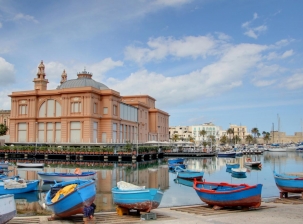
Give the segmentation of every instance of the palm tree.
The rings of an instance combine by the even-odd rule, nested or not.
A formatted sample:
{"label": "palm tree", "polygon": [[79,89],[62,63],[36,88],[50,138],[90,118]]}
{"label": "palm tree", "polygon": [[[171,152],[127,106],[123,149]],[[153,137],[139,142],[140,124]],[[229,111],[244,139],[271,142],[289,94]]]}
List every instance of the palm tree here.
{"label": "palm tree", "polygon": [[270,140],[270,133],[268,132],[266,132],[263,138],[264,142],[266,142],[268,145],[268,141]]}
{"label": "palm tree", "polygon": [[234,130],[230,128],[229,128],[226,133],[229,135],[230,142],[231,144],[231,135],[235,134],[234,133]]}
{"label": "palm tree", "polygon": [[259,132],[258,127],[257,129],[256,127],[251,130],[251,131],[255,138],[256,138],[256,136]]}
{"label": "palm tree", "polygon": [[221,145],[222,144],[226,144],[227,142],[227,136],[225,135],[221,137],[220,140]]}
{"label": "palm tree", "polygon": [[235,135],[233,139],[233,143],[234,141],[235,143],[236,144],[241,141],[241,138],[237,135]]}
{"label": "palm tree", "polygon": [[203,140],[204,142],[204,136],[208,133],[204,130],[200,130],[202,131],[199,131],[199,135],[202,136],[203,136],[202,142]]}
{"label": "palm tree", "polygon": [[246,143],[247,142],[250,144],[254,139],[252,135],[247,135],[245,141],[246,139]]}
{"label": "palm tree", "polygon": [[191,136],[189,136],[189,141],[194,143],[194,138]]}
{"label": "palm tree", "polygon": [[178,134],[174,134],[172,137],[172,140],[175,142],[179,140],[179,135]]}

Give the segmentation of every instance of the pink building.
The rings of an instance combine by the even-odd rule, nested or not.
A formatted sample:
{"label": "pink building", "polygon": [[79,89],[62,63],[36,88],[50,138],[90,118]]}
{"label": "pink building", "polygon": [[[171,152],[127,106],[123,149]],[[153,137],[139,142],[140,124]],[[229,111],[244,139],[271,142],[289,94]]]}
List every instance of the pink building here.
{"label": "pink building", "polygon": [[169,127],[169,114],[159,109],[155,108],[155,99],[147,95],[121,96],[119,92],[110,89],[105,85],[92,79],[92,74],[86,71],[78,73],[76,79],[67,80],[67,73],[63,71],[60,84],[57,89],[49,90],[47,88],[48,81],[46,78],[45,67],[42,60],[38,68],[37,77],[33,79],[34,85],[34,90],[14,92],[10,95],[11,99],[11,113],[9,118],[10,142],[29,143],[35,142],[52,144],[69,143],[124,143],[127,141],[134,143],[143,143],[151,140],[168,141],[169,137],[168,131]]}

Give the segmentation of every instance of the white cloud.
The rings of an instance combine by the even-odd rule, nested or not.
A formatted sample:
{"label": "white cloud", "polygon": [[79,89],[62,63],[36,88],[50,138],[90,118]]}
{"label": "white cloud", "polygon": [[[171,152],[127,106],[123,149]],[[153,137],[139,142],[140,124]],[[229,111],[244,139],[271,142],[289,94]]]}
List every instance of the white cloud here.
{"label": "white cloud", "polygon": [[22,20],[31,21],[29,22],[39,23],[34,17],[29,15],[25,15],[21,13],[19,13],[15,15],[13,19],[15,21]]}
{"label": "white cloud", "polygon": [[289,89],[295,89],[302,88],[303,86],[303,73],[297,73],[293,75],[286,79],[285,86]]}
{"label": "white cloud", "polygon": [[253,15],[253,19],[249,21],[245,22],[242,24],[242,28],[246,29],[245,33],[244,31],[244,35],[245,35],[252,38],[257,39],[261,34],[267,30],[267,26],[266,25],[262,25],[255,27],[251,27],[251,25],[253,22],[255,20],[259,18],[257,13],[254,13]]}
{"label": "white cloud", "polygon": [[[207,97],[221,94],[226,91],[239,86],[242,85],[242,80],[249,70],[255,66],[262,58],[261,52],[267,49],[267,46],[251,44],[241,44],[233,46],[231,44],[222,54],[221,59],[198,70],[180,76],[166,77],[162,74],[150,72],[145,69],[132,73],[129,77],[123,80],[119,80],[111,78],[107,80],[111,87],[112,88],[118,91],[123,95],[142,94],[147,93],[157,99],[161,97],[161,102],[162,106],[175,105],[186,102],[198,100],[202,97]],[[198,53],[194,50],[183,52],[170,50],[175,48],[171,47],[171,42],[167,41],[165,46],[161,46],[160,49],[165,49],[162,57],[169,52],[174,55],[193,57],[189,52],[195,55]],[[215,51],[222,46],[218,46],[214,50],[214,45],[210,49]],[[142,59],[146,57],[142,51]],[[150,51],[144,52],[149,55]],[[174,41],[175,43],[179,41]]]}
{"label": "white cloud", "polygon": [[154,4],[168,6],[179,6],[185,4],[187,4],[193,1],[191,0],[156,0],[154,3]]}
{"label": "white cloud", "polygon": [[14,65],[11,64],[4,59],[5,58],[0,57],[0,86],[6,87],[5,86],[15,83],[15,72]]}
{"label": "white cloud", "polygon": [[287,50],[289,51],[285,51],[282,55],[282,56],[280,57],[285,58],[289,57],[293,55],[293,50]]}
{"label": "white cloud", "polygon": [[204,57],[209,54],[213,54],[216,53],[211,50],[217,46],[217,41],[211,36],[188,36],[177,40],[171,37],[167,38],[162,37],[150,39],[147,44],[149,48],[142,48],[131,46],[126,47],[125,51],[125,55],[126,59],[135,61],[138,63],[143,63],[148,62],[154,60],[160,60],[166,58],[167,56],[171,56],[179,58],[188,57],[196,58],[199,57]]}

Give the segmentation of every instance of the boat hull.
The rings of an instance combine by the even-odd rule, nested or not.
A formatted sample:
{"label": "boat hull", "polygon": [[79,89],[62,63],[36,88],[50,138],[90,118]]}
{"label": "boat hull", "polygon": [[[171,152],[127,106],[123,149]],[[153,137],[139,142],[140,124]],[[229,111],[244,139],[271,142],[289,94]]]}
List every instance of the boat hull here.
{"label": "boat hull", "polygon": [[71,173],[54,173],[38,172],[38,176],[45,182],[54,182],[54,181],[58,182],[71,181],[77,179],[84,180],[88,180],[95,179],[96,175],[96,172],[82,172],[82,174],[80,175],[75,174]]}
{"label": "boat hull", "polygon": [[160,204],[163,196],[163,192],[159,190],[154,188],[139,190],[120,190],[119,188],[115,187],[116,188],[112,188],[113,200],[115,204],[119,206],[124,208],[138,210],[144,212],[149,212],[153,209],[157,208]]}
{"label": "boat hull", "polygon": [[223,153],[225,152],[221,153],[220,152],[216,155],[219,157],[220,157],[235,158],[236,156],[236,152]]}
{"label": "boat hull", "polygon": [[0,223],[2,224],[6,223],[15,217],[17,213],[16,209],[16,205],[14,199],[14,195],[8,194],[6,195],[0,195]]}
{"label": "boat hull", "polygon": [[96,189],[95,182],[92,180],[85,181],[79,180],[75,180],[73,181],[57,183],[53,187],[66,186],[70,184],[80,184],[74,191],[61,198],[57,201],[53,203],[50,201],[52,200],[51,195],[51,191],[48,191],[45,198],[46,204],[54,213],[57,216],[62,218],[67,217],[78,214],[83,214],[84,206],[89,206],[94,202],[96,194]]}
{"label": "boat hull", "polygon": [[281,192],[300,193],[302,193],[303,191],[303,177],[291,176],[280,174],[274,173],[274,178],[277,186]]}
{"label": "boat hull", "polygon": [[177,177],[178,178],[193,180],[194,179],[201,180],[203,178],[204,174],[204,172],[200,172],[186,171],[181,171],[183,172],[178,172]]}
{"label": "boat hull", "polygon": [[0,162],[0,170],[2,168],[3,169],[7,169],[9,165],[10,164],[6,163]]}
{"label": "boat hull", "polygon": [[44,163],[17,163],[17,167],[20,168],[42,168],[44,167]]}
{"label": "boat hull", "polygon": [[[198,182],[194,182],[194,188],[200,199],[204,202],[211,206],[230,207],[242,206],[243,207],[259,207],[261,203],[261,198],[262,184],[259,184],[251,186],[243,184],[239,185],[233,185],[225,183],[218,183]],[[222,192],[220,189],[221,186]]]}
{"label": "boat hull", "polygon": [[39,182],[39,180],[36,180],[28,182],[26,187],[24,188],[5,189],[4,188],[4,184],[2,181],[0,184],[0,194],[16,194],[29,192],[38,190]]}
{"label": "boat hull", "polygon": [[184,160],[184,158],[170,158],[172,159],[168,159],[168,164],[183,164]]}

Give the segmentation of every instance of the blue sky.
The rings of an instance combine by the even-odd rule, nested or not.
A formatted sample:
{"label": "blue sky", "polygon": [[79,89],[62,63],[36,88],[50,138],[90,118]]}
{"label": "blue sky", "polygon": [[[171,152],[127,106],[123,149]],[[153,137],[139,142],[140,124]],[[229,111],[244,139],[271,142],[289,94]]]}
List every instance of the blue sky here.
{"label": "blue sky", "polygon": [[60,83],[62,71],[66,70],[69,79],[75,79],[77,73],[85,69],[93,74],[93,79],[103,83],[123,95],[148,94],[156,99],[156,107],[170,113],[170,126],[185,125],[197,125],[210,121],[226,130],[230,124],[246,125],[249,130],[256,127],[262,132],[271,130],[273,125],[278,128],[278,115],[280,119],[280,130],[290,135],[302,131],[303,107],[303,34],[303,1],[285,0],[269,0],[265,1],[245,0],[105,0],[88,1],[72,0],[59,1],[47,0],[29,0],[25,1],[9,0],[0,0],[0,99],[2,103],[1,109],[10,109],[10,99],[7,95],[14,91],[31,90],[34,85],[32,81],[36,76],[38,65],[42,59],[46,67],[46,77],[49,81],[48,89],[55,89]]}

